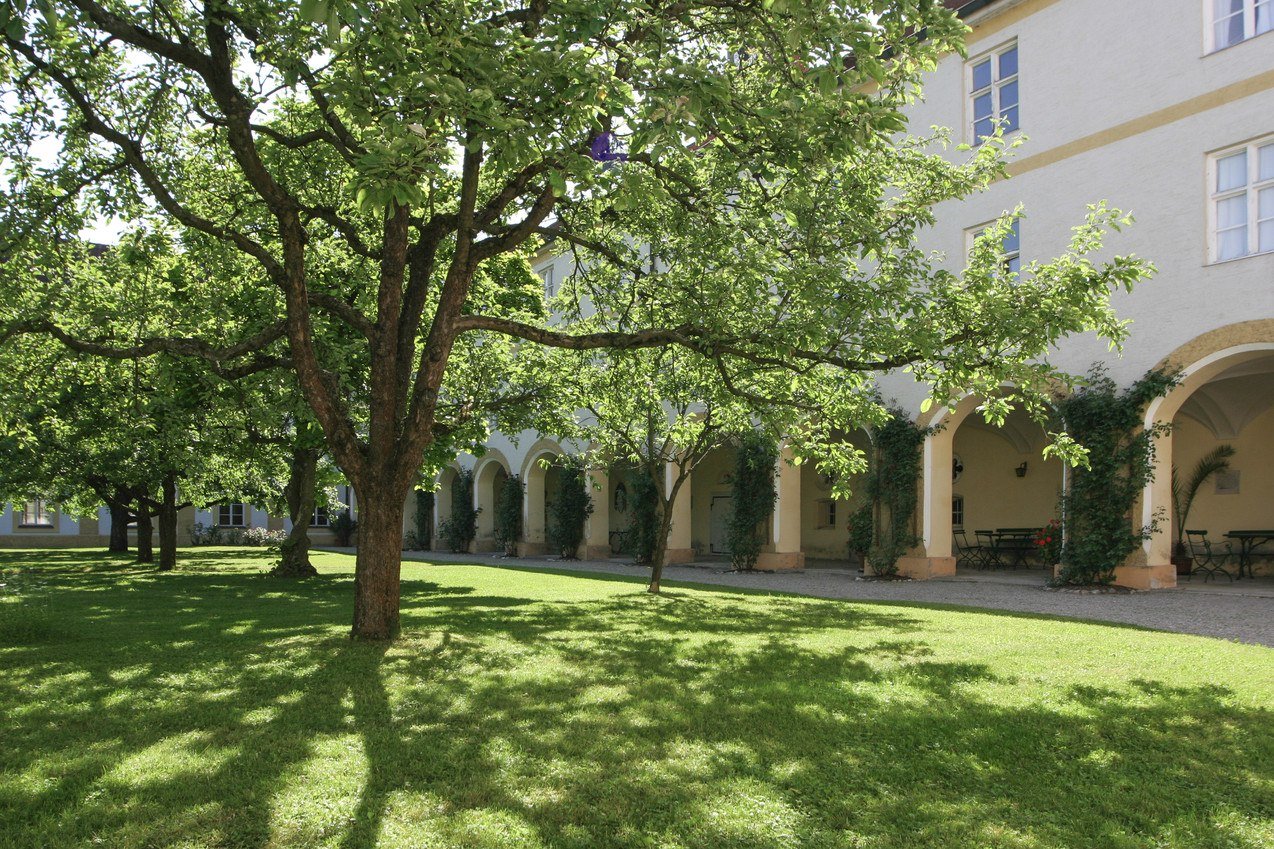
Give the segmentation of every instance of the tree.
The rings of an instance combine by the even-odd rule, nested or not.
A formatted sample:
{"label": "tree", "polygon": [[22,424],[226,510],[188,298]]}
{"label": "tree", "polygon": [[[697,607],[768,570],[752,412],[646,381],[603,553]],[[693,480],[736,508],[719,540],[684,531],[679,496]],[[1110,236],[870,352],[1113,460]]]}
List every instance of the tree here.
{"label": "tree", "polygon": [[[0,68],[18,105],[0,130],[0,151],[13,165],[7,245],[28,294],[11,302],[3,339],[22,333],[49,333],[77,350],[115,358],[170,353],[206,359],[221,374],[283,366],[293,370],[333,458],[352,483],[361,507],[352,635],[385,639],[397,633],[402,505],[420,470],[497,423],[508,431],[532,426],[546,409],[545,349],[635,349],[679,344],[713,360],[728,387],[755,373],[833,384],[838,377],[908,367],[940,397],[1012,381],[1022,397],[1038,390],[1051,342],[1086,329],[1118,340],[1124,332],[1109,310],[1109,291],[1144,276],[1143,264],[1124,258],[1096,266],[1083,257],[1099,246],[1101,225],[1120,220],[1099,209],[1064,258],[1015,279],[1000,272],[997,249],[984,239],[963,276],[944,271],[915,238],[937,202],[964,196],[1003,174],[1001,143],[993,140],[959,163],[925,151],[938,140],[899,137],[921,73],[959,44],[964,28],[952,12],[933,0],[590,2],[300,0],[299,5],[227,0],[131,7],[99,0],[4,0]],[[33,271],[51,243],[28,234],[57,227],[65,237],[88,218],[113,215],[128,220],[150,217],[182,229],[183,244],[227,244],[252,263],[256,273],[231,276],[233,286],[255,286],[259,304],[211,327],[186,324],[141,338],[99,334],[74,302],[38,297],[52,286]],[[559,319],[547,319],[503,281],[542,237],[577,251],[585,262],[563,294]],[[354,340],[346,360],[324,364],[320,340],[342,327]],[[638,277],[644,246],[657,243],[669,270]],[[56,164],[45,167],[34,144],[49,135],[62,142]],[[659,302],[660,324],[645,324],[633,304]]]}
{"label": "tree", "polygon": [[766,421],[771,432],[781,426],[773,415],[790,409],[748,401],[724,386],[710,359],[684,349],[671,347],[651,350],[619,351],[580,357],[571,374],[572,397],[582,412],[571,435],[590,446],[589,460],[594,466],[621,461],[631,466],[634,477],[633,507],[638,561],[651,567],[650,592],[659,593],[676,501],[695,470],[715,450],[731,445]]}

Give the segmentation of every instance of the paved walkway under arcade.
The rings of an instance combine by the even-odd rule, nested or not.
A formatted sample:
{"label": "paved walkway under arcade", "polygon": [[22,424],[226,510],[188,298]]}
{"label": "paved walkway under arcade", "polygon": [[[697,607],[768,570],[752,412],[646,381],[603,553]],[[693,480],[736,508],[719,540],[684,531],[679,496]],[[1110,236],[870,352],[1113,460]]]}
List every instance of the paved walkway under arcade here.
{"label": "paved walkway under arcade", "polygon": [[[1142,627],[1223,638],[1274,647],[1274,578],[1245,579],[1238,582],[1187,580],[1178,589],[1118,594],[1084,594],[1045,591],[1043,570],[961,571],[955,577],[925,581],[857,581],[857,573],[833,563],[815,561],[803,572],[733,573],[725,561],[666,567],[664,580],[785,592],[816,597],[853,600],[933,603],[999,610],[1054,615],[1129,624]],[[507,558],[490,554],[461,555],[437,552],[403,552],[405,560],[491,565],[642,576],[648,571],[629,560],[565,561],[547,558]],[[328,549],[349,552],[353,549]]]}

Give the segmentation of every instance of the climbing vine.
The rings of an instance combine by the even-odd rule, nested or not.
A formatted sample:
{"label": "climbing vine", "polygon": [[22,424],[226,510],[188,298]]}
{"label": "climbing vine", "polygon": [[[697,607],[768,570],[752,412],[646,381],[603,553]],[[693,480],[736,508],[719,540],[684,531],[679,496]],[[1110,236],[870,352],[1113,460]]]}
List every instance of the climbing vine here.
{"label": "climbing vine", "polygon": [[772,514],[776,497],[774,471],[778,456],[777,448],[772,439],[760,432],[749,432],[742,437],[737,451],[735,468],[732,481],[733,509],[728,528],[732,565],[737,570],[746,571],[754,569],[764,541],[763,524]]}
{"label": "climbing vine", "polygon": [[[877,429],[874,437],[873,456],[865,487],[872,509],[872,534],[865,561],[876,575],[891,576],[897,574],[897,560],[919,540],[913,524],[917,506],[923,444],[931,430],[918,426],[903,410],[893,409],[889,419]],[[855,543],[862,546],[864,534],[860,530]]]}
{"label": "climbing vine", "polygon": [[524,490],[520,476],[514,475],[506,478],[497,496],[494,521],[494,536],[497,544],[510,556],[516,555],[516,545],[522,534],[522,519]]}
{"label": "climbing vine", "polygon": [[451,486],[451,508],[449,517],[442,521],[439,531],[439,535],[453,552],[460,553],[468,552],[476,534],[478,510],[473,506],[473,495],[474,479],[472,470],[465,469],[458,472]]}
{"label": "climbing vine", "polygon": [[585,469],[579,462],[568,461],[561,468],[561,484],[557,499],[551,507],[551,519],[547,531],[548,541],[562,559],[577,559],[578,550],[583,541],[586,521],[594,510]]}
{"label": "climbing vine", "polygon": [[1062,500],[1066,531],[1059,582],[1077,584],[1112,582],[1115,571],[1156,528],[1165,517],[1155,516],[1149,525],[1134,526],[1132,511],[1141,493],[1154,476],[1154,439],[1168,431],[1168,424],[1147,430],[1142,427],[1145,408],[1151,401],[1166,394],[1176,383],[1175,375],[1155,369],[1121,392],[1100,367],[1094,367],[1084,388],[1057,404],[1068,435],[1087,451],[1087,463],[1072,472],[1069,487]]}

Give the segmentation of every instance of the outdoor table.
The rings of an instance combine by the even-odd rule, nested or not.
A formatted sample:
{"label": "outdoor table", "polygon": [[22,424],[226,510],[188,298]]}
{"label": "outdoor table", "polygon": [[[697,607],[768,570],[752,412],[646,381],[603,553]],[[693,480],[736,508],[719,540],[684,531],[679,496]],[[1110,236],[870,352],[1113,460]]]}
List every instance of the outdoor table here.
{"label": "outdoor table", "polygon": [[[992,552],[997,564],[1003,566],[1010,566],[1015,569],[1019,566],[1029,567],[1028,558],[1035,548],[1034,539],[1038,529],[1032,528],[999,528],[992,535],[993,543]],[[1000,558],[1000,552],[1008,555],[1008,562]]]}
{"label": "outdoor table", "polygon": [[1263,530],[1235,530],[1224,534],[1228,538],[1238,541],[1240,548],[1238,577],[1243,578],[1245,568],[1249,578],[1254,577],[1252,571],[1252,555],[1255,547],[1274,540],[1274,529],[1265,529]]}

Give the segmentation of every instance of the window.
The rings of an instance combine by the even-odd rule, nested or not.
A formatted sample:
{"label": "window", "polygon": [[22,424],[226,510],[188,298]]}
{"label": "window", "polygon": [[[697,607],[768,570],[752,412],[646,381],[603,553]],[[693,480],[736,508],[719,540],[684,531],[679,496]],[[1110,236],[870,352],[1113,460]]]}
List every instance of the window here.
{"label": "window", "polygon": [[244,504],[240,503],[232,503],[219,505],[218,510],[218,520],[217,525],[225,527],[243,527],[245,524],[244,517],[245,515]]}
{"label": "window", "polygon": [[975,144],[992,135],[997,121],[1002,122],[1004,134],[1019,130],[1019,97],[1018,48],[1015,42],[974,59],[968,65],[970,136]]}
{"label": "window", "polygon": [[1223,261],[1274,250],[1274,136],[1214,155],[1210,171],[1212,235],[1211,256],[1213,261]]}
{"label": "window", "polygon": [[313,513],[310,523],[311,527],[327,527],[331,524],[327,506],[316,506]]}
{"label": "window", "polygon": [[954,495],[952,502],[952,522],[953,528],[958,530],[963,529],[964,519],[964,500],[962,495]]}
{"label": "window", "polygon": [[42,498],[24,502],[23,512],[20,524],[23,527],[32,527],[51,528],[54,524],[54,512]]}
{"label": "window", "polygon": [[546,298],[551,298],[555,296],[556,292],[554,276],[554,266],[548,265],[539,273],[544,283],[544,289]]}
{"label": "window", "polygon": [[836,525],[837,511],[837,501],[829,499],[819,500],[819,528],[834,528]]}
{"label": "window", "polygon": [[[1021,259],[1020,220],[1016,219],[1011,222],[1009,231],[1006,235],[1003,244],[1004,257],[1002,266],[1005,272],[1015,274],[1020,273]],[[992,225],[987,225],[976,229],[972,233],[972,239],[977,239]]]}
{"label": "window", "polygon": [[1219,50],[1274,29],[1274,0],[1206,0],[1211,4],[1212,15],[1211,36],[1211,50]]}

